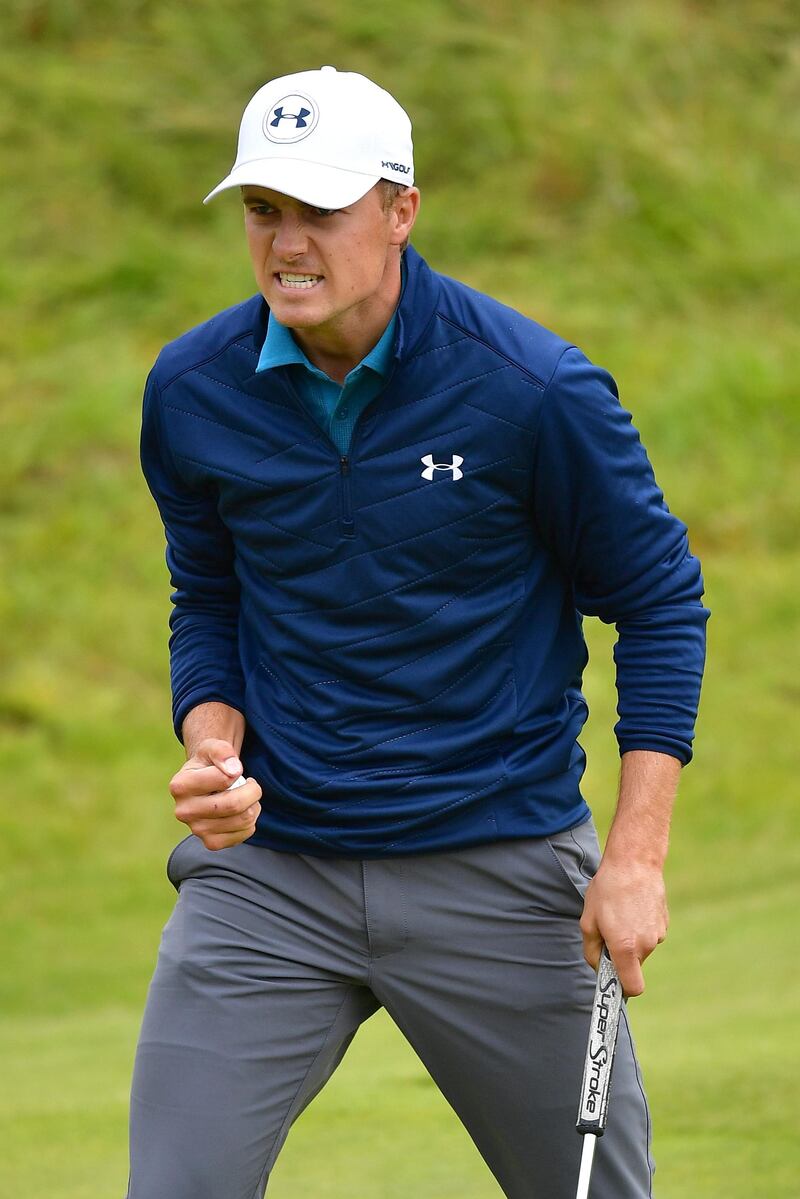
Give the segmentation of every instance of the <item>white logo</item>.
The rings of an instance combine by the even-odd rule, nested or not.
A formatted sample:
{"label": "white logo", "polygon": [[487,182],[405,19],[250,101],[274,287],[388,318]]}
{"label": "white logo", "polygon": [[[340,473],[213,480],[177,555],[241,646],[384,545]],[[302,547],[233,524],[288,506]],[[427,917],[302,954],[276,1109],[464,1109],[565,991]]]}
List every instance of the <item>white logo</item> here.
{"label": "white logo", "polygon": [[428,454],[421,458],[421,462],[425,465],[426,469],[421,472],[421,476],[428,480],[433,480],[435,470],[441,470],[452,471],[452,477],[454,481],[463,478],[463,472],[460,468],[464,461],[464,457],[453,454],[452,464],[444,464],[434,463],[432,454]]}
{"label": "white logo", "polygon": [[267,138],[276,143],[293,143],[303,139],[313,131],[319,119],[319,111],[315,102],[308,97],[297,94],[291,94],[284,97],[271,107],[264,117],[263,130]]}

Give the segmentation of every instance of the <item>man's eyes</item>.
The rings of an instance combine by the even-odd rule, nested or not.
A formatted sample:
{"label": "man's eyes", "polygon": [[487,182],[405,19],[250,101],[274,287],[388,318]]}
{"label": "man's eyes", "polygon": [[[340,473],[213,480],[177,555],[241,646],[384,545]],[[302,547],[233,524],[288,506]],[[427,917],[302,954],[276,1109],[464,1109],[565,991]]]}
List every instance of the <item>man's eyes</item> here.
{"label": "man's eyes", "polygon": [[[253,214],[259,216],[269,216],[273,215],[278,211],[273,206],[266,204],[248,206],[248,210]],[[320,218],[326,218],[336,214],[340,210],[312,207],[307,210]]]}

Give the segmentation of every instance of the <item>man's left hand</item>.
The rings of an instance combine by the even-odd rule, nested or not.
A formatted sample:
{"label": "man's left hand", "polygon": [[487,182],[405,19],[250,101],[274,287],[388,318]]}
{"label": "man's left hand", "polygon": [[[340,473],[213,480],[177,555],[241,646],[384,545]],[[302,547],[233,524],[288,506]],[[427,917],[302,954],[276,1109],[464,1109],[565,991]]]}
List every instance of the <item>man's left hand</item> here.
{"label": "man's left hand", "polygon": [[656,865],[620,863],[604,858],[586,892],[583,913],[580,923],[586,960],[596,971],[604,942],[618,972],[625,996],[640,996],[645,986],[641,965],[666,936],[669,920],[663,872]]}

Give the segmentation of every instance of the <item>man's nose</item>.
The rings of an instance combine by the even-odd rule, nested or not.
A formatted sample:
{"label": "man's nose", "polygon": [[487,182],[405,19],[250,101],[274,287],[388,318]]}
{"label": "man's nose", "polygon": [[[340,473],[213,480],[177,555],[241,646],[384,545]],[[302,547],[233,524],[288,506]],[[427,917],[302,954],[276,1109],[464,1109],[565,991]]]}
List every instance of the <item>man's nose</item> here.
{"label": "man's nose", "polygon": [[281,212],[281,218],[273,239],[273,253],[280,258],[289,259],[296,257],[304,253],[307,247],[307,240],[302,221],[298,214],[288,211]]}

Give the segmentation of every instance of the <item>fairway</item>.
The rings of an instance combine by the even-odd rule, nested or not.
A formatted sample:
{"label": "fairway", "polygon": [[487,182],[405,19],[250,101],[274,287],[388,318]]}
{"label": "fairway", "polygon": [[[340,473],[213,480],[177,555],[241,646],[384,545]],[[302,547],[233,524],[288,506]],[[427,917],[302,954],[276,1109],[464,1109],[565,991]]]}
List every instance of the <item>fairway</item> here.
{"label": "fairway", "polygon": [[[9,102],[0,116],[0,160],[10,185],[0,193],[0,429],[4,450],[0,506],[0,775],[0,1199],[123,1199],[127,1174],[127,1101],[134,1047],[159,935],[175,897],[163,867],[180,836],[166,784],[182,759],[168,722],[168,587],[161,525],[137,465],[141,385],[162,343],[254,290],[235,201],[203,209],[201,200],[231,160],[242,98],[270,74],[325,62],[373,75],[396,93],[416,119],[422,210],[413,245],[439,269],[493,294],[572,340],[615,376],[673,510],[688,524],[712,615],[695,759],[683,774],[668,864],[671,934],[646,966],[647,992],[628,1007],[652,1106],[657,1199],[798,1199],[800,1173],[797,933],[800,622],[800,550],[798,354],[800,34],[794,5],[774,0],[755,6],[624,4],[522,6],[411,0],[400,11],[303,0],[291,11],[201,0],[191,6],[53,1],[14,5],[0,49],[0,79]],[[463,1129],[389,1019],[381,1012],[363,1027],[331,1083],[295,1125],[269,1186],[269,1199],[492,1199],[500,1193]],[[581,738],[589,760],[584,789],[602,836],[611,820],[617,773],[612,628],[587,620],[589,722]]]}

